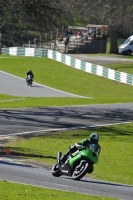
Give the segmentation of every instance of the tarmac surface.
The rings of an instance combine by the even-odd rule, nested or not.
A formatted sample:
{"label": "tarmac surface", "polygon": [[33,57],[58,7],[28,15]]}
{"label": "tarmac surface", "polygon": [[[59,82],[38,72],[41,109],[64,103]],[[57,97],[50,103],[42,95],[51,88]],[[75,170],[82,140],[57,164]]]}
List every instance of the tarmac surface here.
{"label": "tarmac surface", "polygon": [[[33,82],[33,87],[27,86],[25,79],[23,79],[21,78],[2,71],[0,71],[0,93],[5,94],[16,96],[25,97],[69,97],[84,98],[85,97],[74,94],[69,93],[59,90],[43,85]],[[89,98],[90,97],[87,97],[85,98]]]}
{"label": "tarmac surface", "polygon": [[88,54],[90,55],[82,54],[66,54],[77,59],[83,60],[83,61],[95,64],[104,66],[104,64],[112,64],[125,62],[128,63],[133,63],[133,60],[127,58],[127,59],[122,57],[121,55],[115,56],[106,56],[106,53],[105,56],[95,56],[92,54],[93,55]]}

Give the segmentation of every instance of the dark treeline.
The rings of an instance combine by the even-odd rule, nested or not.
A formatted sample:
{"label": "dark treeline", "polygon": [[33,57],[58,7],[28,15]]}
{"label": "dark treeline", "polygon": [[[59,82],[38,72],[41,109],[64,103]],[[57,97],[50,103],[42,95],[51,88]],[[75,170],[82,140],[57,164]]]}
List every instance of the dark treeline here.
{"label": "dark treeline", "polygon": [[77,25],[76,22],[80,20],[82,22],[87,23],[81,25],[94,24],[104,24],[108,25],[109,29],[109,33],[111,40],[110,53],[118,53],[117,40],[118,36],[126,37],[132,34],[133,30],[133,0],[92,0],[51,0],[0,0],[0,32],[1,30],[3,40],[11,44],[14,43],[21,43],[31,41],[37,42],[39,40],[42,42],[46,42],[52,38],[56,38],[63,30],[68,25]]}

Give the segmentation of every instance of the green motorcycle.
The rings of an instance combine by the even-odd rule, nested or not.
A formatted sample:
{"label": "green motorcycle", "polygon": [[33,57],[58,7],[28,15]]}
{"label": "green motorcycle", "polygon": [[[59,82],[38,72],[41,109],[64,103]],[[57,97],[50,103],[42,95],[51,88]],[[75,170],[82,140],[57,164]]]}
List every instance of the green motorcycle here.
{"label": "green motorcycle", "polygon": [[89,147],[83,147],[78,150],[75,152],[69,155],[64,163],[63,163],[60,161],[62,154],[63,153],[59,152],[58,151],[57,162],[52,168],[52,175],[56,177],[58,177],[62,175],[70,176],[75,180],[79,180],[87,174],[85,173],[91,173],[93,168],[93,165],[99,162],[99,156],[101,148],[99,144],[90,144]]}

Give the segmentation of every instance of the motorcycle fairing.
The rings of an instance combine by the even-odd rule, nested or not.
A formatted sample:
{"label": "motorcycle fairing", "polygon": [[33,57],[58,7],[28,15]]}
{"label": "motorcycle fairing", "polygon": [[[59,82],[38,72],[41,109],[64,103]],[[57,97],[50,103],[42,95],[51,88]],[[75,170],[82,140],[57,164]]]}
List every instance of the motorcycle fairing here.
{"label": "motorcycle fairing", "polygon": [[70,165],[68,160],[65,160],[67,161],[63,164],[61,164],[60,170],[60,174],[63,175],[72,176],[72,169]]}

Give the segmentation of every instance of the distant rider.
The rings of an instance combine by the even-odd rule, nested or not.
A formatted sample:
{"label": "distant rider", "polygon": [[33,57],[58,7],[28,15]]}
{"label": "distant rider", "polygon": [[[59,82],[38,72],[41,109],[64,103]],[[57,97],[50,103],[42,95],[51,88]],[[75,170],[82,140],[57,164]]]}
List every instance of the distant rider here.
{"label": "distant rider", "polygon": [[[85,139],[82,141],[77,143],[76,142],[74,146],[70,146],[68,151],[64,154],[65,155],[61,157],[61,162],[64,163],[69,155],[73,153],[78,150],[82,149],[84,147],[89,147],[91,143],[92,144],[98,144],[99,140],[99,135],[95,133],[92,133],[89,138],[90,139]],[[93,165],[91,169],[90,167],[89,173],[92,173],[94,169]],[[100,149],[101,151],[101,146]]]}
{"label": "distant rider", "polygon": [[26,73],[26,81],[27,83],[28,75],[30,75],[33,82],[34,75],[31,69]]}

